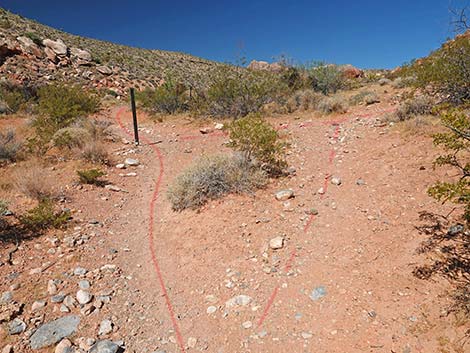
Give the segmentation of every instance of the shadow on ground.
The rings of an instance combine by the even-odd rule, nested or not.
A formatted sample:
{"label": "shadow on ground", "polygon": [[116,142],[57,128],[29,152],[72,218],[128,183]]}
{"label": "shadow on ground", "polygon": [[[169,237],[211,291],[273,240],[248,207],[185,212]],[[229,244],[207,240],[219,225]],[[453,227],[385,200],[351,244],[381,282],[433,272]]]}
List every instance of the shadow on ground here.
{"label": "shadow on ground", "polygon": [[[455,289],[451,295],[454,300],[454,304],[449,308],[449,312],[454,312],[460,320],[464,320],[466,323],[470,322],[470,230],[462,224],[458,223],[453,223],[450,217],[424,211],[420,213],[419,220],[421,224],[415,227],[420,233],[429,236],[418,249],[418,253],[428,255],[428,260],[426,264],[415,268],[413,272],[415,276],[424,280],[428,280],[437,275],[442,276],[448,280]],[[466,333],[466,337],[470,339],[470,328]]]}

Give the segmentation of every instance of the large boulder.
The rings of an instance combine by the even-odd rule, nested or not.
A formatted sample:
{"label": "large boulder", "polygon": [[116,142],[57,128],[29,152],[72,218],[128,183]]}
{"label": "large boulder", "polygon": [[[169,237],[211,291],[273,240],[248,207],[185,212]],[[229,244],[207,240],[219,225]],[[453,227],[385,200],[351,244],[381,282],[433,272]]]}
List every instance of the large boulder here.
{"label": "large boulder", "polygon": [[59,342],[63,339],[75,333],[80,322],[80,318],[75,315],[70,315],[58,319],[45,324],[39,327],[33,334],[30,338],[30,342],[31,348],[35,350],[50,346]]}
{"label": "large boulder", "polygon": [[112,69],[107,66],[101,65],[103,66],[98,66],[97,69],[98,72],[104,75],[111,75],[113,73]]}
{"label": "large boulder", "polygon": [[43,58],[45,56],[44,55],[41,49],[33,40],[29,38],[24,36],[19,36],[21,37],[17,37],[18,42],[19,42],[21,47],[24,52],[31,54],[39,58]]}
{"label": "large boulder", "polygon": [[47,48],[51,49],[54,53],[58,55],[63,56],[67,55],[68,50],[67,47],[64,42],[60,39],[59,39],[55,41],[48,39],[44,39],[43,41],[43,45]]}
{"label": "large boulder", "polygon": [[364,74],[363,70],[361,70],[353,66],[348,64],[349,65],[344,65],[339,68],[342,70],[342,71],[345,78],[352,79],[359,78],[364,76]]}
{"label": "large boulder", "polygon": [[269,63],[265,61],[262,61],[252,60],[248,66],[247,68],[252,70],[255,71],[262,71],[279,72],[283,70],[284,68],[281,64],[277,63]]}
{"label": "large boulder", "polygon": [[77,48],[71,48],[70,50],[71,56],[79,59],[88,62],[92,60],[92,56],[91,55],[88,51]]}

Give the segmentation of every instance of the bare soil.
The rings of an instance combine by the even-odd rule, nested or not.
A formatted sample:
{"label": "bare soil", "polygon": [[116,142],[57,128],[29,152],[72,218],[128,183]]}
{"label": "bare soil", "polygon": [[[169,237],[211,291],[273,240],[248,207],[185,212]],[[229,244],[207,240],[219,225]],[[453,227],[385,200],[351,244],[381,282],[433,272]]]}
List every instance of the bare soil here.
{"label": "bare soil", "polygon": [[[448,214],[452,205],[439,205],[426,194],[427,187],[444,174],[431,169],[437,153],[428,134],[406,135],[399,129],[378,119],[395,107],[387,101],[367,107],[354,107],[345,115],[320,117],[308,112],[270,118],[291,143],[288,161],[296,170],[296,175],[272,181],[267,188],[252,195],[233,195],[211,202],[198,211],[173,212],[165,194],[168,186],[180,172],[204,154],[231,153],[225,145],[227,137],[220,133],[201,134],[195,125],[180,117],[156,123],[144,117],[141,121],[143,143],[138,147],[118,141],[110,145],[115,164],[128,157],[139,159],[141,165],[123,170],[110,167],[105,179],[121,188],[119,192],[93,186],[78,186],[74,172],[78,162],[58,163],[50,171],[67,196],[63,206],[73,208],[74,222],[70,229],[27,239],[13,256],[14,264],[0,266],[1,293],[17,282],[22,286],[14,292],[15,299],[26,304],[25,312],[29,312],[33,301],[47,297],[47,279],[60,278],[64,280],[62,291],[73,294],[78,288],[71,273],[77,265],[88,269],[93,293],[111,292],[113,297],[110,303],[88,315],[83,315],[79,332],[71,340],[97,336],[97,327],[103,318],[112,318],[116,328],[107,338],[124,341],[129,352],[271,352],[468,352],[469,347],[458,341],[466,327],[458,327],[445,309],[452,303],[447,291],[453,289],[445,280],[425,281],[413,276],[413,269],[429,260],[416,252],[426,237],[416,229],[421,211]],[[127,110],[113,109],[107,117],[116,121],[116,135],[131,139],[118,125],[131,129],[131,115]],[[61,243],[70,234],[86,235],[84,243],[71,248],[51,245],[51,239],[57,237]],[[247,306],[227,307],[226,302],[239,294],[253,298]],[[6,336],[6,325],[0,333],[1,342],[14,342],[22,353],[30,351],[25,343]],[[275,200],[274,193],[282,189],[293,189],[296,197],[284,202]],[[63,315],[49,302],[42,317],[45,321]],[[269,249],[269,240],[280,235],[285,239],[283,249]],[[118,265],[114,272],[99,271],[106,264]],[[10,190],[17,199],[18,206],[29,202]],[[30,269],[48,267],[39,274],[30,274]],[[2,255],[14,245],[6,243],[1,251]],[[11,167],[3,168],[1,177],[5,179]],[[341,179],[341,185],[331,184],[334,176]],[[314,301],[311,293],[315,291],[323,295]],[[135,171],[135,177],[120,176]],[[319,212],[314,216],[310,215],[312,207]]]}

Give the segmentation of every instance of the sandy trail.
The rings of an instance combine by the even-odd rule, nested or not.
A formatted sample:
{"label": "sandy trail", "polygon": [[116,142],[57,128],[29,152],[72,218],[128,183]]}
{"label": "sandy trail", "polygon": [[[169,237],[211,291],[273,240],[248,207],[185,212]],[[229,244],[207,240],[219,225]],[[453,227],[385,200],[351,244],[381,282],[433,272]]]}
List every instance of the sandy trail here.
{"label": "sandy trail", "polygon": [[[348,113],[346,117],[311,119],[306,115],[297,120],[291,117],[274,118],[272,122],[281,128],[293,145],[287,161],[298,170],[295,176],[275,181],[254,196],[231,196],[209,204],[200,211],[173,212],[165,196],[167,186],[177,174],[201,155],[228,151],[222,143],[227,139],[222,134],[202,135],[165,124],[142,128],[146,140],[137,155],[145,167],[140,182],[128,186],[131,195],[123,212],[133,217],[122,217],[115,227],[117,240],[132,250],[120,257],[121,266],[133,274],[127,300],[138,304],[126,309],[125,327],[134,327],[129,333],[129,346],[140,352],[164,351],[169,352],[201,351],[222,352],[343,352],[436,352],[440,327],[433,320],[439,317],[439,311],[446,300],[440,296],[445,288],[444,284],[420,281],[411,274],[414,266],[422,260],[414,251],[423,239],[415,229],[419,210],[436,211],[436,203],[426,196],[426,188],[436,177],[430,166],[434,157],[429,151],[430,139],[421,137],[405,141],[398,132],[377,122],[376,118],[394,108],[384,104],[370,110],[364,109]],[[293,188],[297,196],[285,203],[274,200],[273,193],[282,188]],[[265,248],[270,238],[283,234],[287,240],[283,249],[274,251]],[[248,295],[252,301],[246,306],[227,308],[225,302],[238,295]],[[115,113],[124,126],[130,126],[130,114],[125,110]],[[341,177],[341,186],[331,184],[332,176]],[[318,215],[313,217],[305,213],[312,208],[318,209]],[[157,139],[162,143],[148,145]]]}

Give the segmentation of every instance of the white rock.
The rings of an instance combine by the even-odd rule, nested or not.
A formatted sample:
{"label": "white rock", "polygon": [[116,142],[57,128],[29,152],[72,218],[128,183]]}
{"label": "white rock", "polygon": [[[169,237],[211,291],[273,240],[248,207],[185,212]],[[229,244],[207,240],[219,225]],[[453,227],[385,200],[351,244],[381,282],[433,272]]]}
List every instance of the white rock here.
{"label": "white rock", "polygon": [[214,127],[216,130],[222,130],[224,128],[224,124],[220,123],[216,123]]}
{"label": "white rock", "polygon": [[127,166],[123,163],[119,163],[121,164],[117,164],[115,167],[118,169],[125,169],[126,167]]}
{"label": "white rock", "polygon": [[69,348],[73,346],[72,345],[71,341],[65,338],[66,339],[62,339],[56,347],[54,351],[54,353],[67,353],[69,352]]}
{"label": "white rock", "polygon": [[337,185],[337,186],[341,185],[342,181],[341,182],[341,178],[337,177],[332,177],[331,182],[333,185]]}
{"label": "white rock", "polygon": [[270,240],[269,244],[270,248],[274,250],[283,248],[284,244],[284,237],[280,236],[278,236]]}
{"label": "white rock", "polygon": [[80,289],[77,293],[76,297],[79,304],[83,304],[81,305],[87,304],[92,301],[92,296],[88,291],[82,290]]}
{"label": "white rock", "polygon": [[225,306],[229,308],[232,307],[242,306],[246,306],[251,303],[252,299],[250,296],[244,295],[243,294],[234,297],[228,300],[225,304]]}
{"label": "white rock", "polygon": [[31,311],[34,312],[35,312],[45,307],[47,303],[47,302],[43,300],[38,300],[40,301],[35,301],[32,305]]}
{"label": "white rock", "polygon": [[52,50],[55,54],[60,55],[66,55],[67,53],[67,47],[63,41],[59,39],[55,41],[48,39],[44,39],[43,41],[43,45]]}
{"label": "white rock", "polygon": [[287,190],[281,190],[277,192],[276,191],[275,198],[279,201],[285,201],[289,199],[294,197],[294,191],[289,189],[285,189]]}
{"label": "white rock", "polygon": [[111,320],[107,319],[105,319],[101,321],[98,334],[99,336],[106,335],[112,332],[114,326]]}
{"label": "white rock", "polygon": [[216,312],[217,311],[217,307],[213,306],[209,306],[207,309],[207,314],[212,314]]}
{"label": "white rock", "polygon": [[125,165],[130,166],[137,166],[141,163],[136,159],[128,158],[126,158],[125,163],[124,161]]}
{"label": "white rock", "polygon": [[252,322],[250,321],[246,321],[242,323],[242,327],[246,329],[248,329],[252,327]]}
{"label": "white rock", "polygon": [[188,342],[187,344],[189,348],[194,348],[196,346],[197,342],[197,338],[191,337],[188,338]]}

